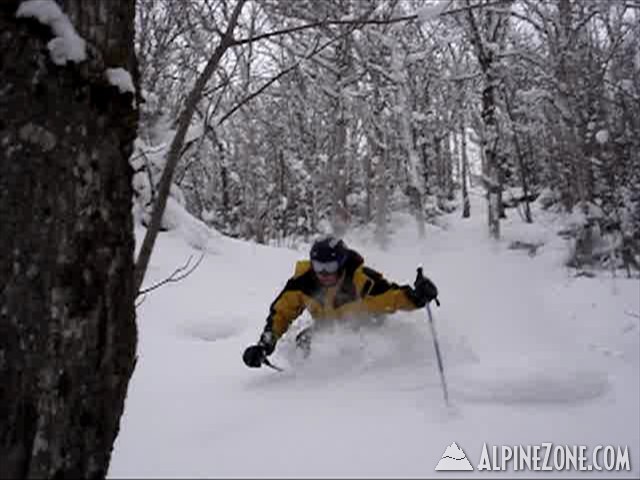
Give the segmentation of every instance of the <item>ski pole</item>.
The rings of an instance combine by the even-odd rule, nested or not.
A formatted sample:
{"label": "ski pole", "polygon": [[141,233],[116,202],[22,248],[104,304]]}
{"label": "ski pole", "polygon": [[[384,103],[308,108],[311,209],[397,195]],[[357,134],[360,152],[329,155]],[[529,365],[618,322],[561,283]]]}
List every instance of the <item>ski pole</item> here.
{"label": "ski pole", "polygon": [[[445,401],[446,405],[449,406],[449,402],[447,386],[445,378],[443,363],[436,332],[432,313],[428,301],[425,306],[427,312],[428,318],[428,323],[429,323],[434,345],[442,387]],[[423,276],[421,266],[418,269],[418,276],[422,278]],[[439,301],[435,298],[437,305],[439,305]]]}
{"label": "ski pole", "polygon": [[283,371],[285,370],[273,364],[266,358],[263,359],[263,364],[274,370],[281,372],[285,372]]}
{"label": "ski pole", "polygon": [[444,372],[443,364],[436,334],[435,327],[433,322],[433,318],[429,304],[427,302],[426,307],[429,319],[429,323],[434,343],[434,346],[436,354],[443,392],[445,401],[448,407],[449,405],[448,392]]}

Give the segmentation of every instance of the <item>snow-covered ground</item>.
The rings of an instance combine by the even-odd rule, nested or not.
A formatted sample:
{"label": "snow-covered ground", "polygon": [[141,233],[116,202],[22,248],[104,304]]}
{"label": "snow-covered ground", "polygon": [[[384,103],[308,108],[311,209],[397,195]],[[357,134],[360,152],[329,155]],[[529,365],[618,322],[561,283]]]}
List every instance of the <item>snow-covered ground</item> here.
{"label": "snow-covered ground", "polygon": [[[419,263],[439,287],[442,306],[432,307],[453,408],[446,409],[425,310],[394,314],[382,326],[359,331],[340,329],[314,338],[313,354],[305,364],[296,364],[286,337],[271,359],[287,371],[247,369],[241,359],[244,348],[258,339],[271,303],[291,274],[296,260],[307,256],[306,248],[298,251],[249,244],[213,234],[203,263],[189,278],[152,292],[138,309],[139,355],[109,473],[109,477],[391,477],[532,476],[535,472],[443,472],[434,470],[446,448],[456,442],[475,468],[480,461],[483,444],[501,446],[554,444],[628,446],[632,472],[536,472],[542,476],[640,476],[640,283],[623,277],[576,278],[562,265],[567,249],[553,217],[538,215],[536,225],[524,225],[513,210],[503,226],[503,239],[498,243],[488,240],[483,199],[475,194],[471,219],[461,220],[458,212],[443,219],[440,227],[428,226],[426,238],[418,242],[416,226],[409,217],[397,216],[391,245],[384,251],[376,247],[369,231],[353,232],[346,242],[364,255],[367,263],[398,283],[412,283]],[[161,235],[150,268],[148,284],[164,278],[196,252],[176,231]],[[512,240],[545,242],[535,256],[507,248]],[[299,324],[310,321],[304,313]]]}

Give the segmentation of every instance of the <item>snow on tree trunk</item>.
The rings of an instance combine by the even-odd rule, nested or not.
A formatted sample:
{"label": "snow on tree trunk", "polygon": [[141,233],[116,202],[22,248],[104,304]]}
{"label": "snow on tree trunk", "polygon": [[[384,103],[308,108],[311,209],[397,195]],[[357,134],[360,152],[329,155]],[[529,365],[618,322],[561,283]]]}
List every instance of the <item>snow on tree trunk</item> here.
{"label": "snow on tree trunk", "polygon": [[[2,477],[104,477],[107,473],[113,444],[118,432],[128,384],[134,368],[137,338],[134,303],[134,243],[132,213],[132,173],[129,161],[138,122],[132,93],[122,91],[105,76],[106,68],[123,68],[136,74],[134,47],[134,0],[58,1],[79,36],[87,42],[87,60],[56,64],[46,45],[58,32],[32,18],[15,17],[19,1],[4,2],[0,7],[0,212],[2,223],[0,246],[0,467]],[[56,4],[43,2],[29,6],[56,10]]]}

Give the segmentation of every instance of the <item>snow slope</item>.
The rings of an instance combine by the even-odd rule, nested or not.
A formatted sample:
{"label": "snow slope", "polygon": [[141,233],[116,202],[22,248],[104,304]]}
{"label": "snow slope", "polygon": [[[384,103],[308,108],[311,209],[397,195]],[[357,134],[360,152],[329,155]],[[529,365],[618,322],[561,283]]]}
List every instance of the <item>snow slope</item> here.
{"label": "snow slope", "polygon": [[[418,262],[440,288],[441,307],[432,307],[454,410],[445,409],[425,310],[396,314],[380,327],[354,331],[338,328],[314,339],[313,354],[305,364],[296,364],[288,337],[283,339],[271,360],[288,369],[283,373],[245,368],[241,359],[243,349],[258,338],[271,303],[293,271],[294,262],[308,253],[251,244],[215,235],[208,241],[206,257],[194,275],[154,291],[138,309],[139,357],[108,476],[115,477],[454,477],[475,476],[480,472],[435,472],[446,447],[456,442],[476,467],[484,445],[553,444],[582,445],[628,445],[633,472],[601,472],[601,476],[639,477],[640,469],[640,321],[631,314],[640,312],[640,287],[637,278],[575,278],[561,265],[567,248],[555,234],[557,220],[542,216],[534,226],[524,225],[514,212],[505,224],[502,242],[487,239],[483,200],[475,195],[471,219],[463,221],[456,214],[444,218],[440,227],[429,226],[425,240],[417,241],[416,227],[409,217],[395,217],[396,234],[386,252],[375,247],[367,230],[346,237],[349,245],[360,250],[368,264],[398,283],[412,283]],[[148,284],[167,276],[196,251],[177,233],[162,234],[149,271]],[[535,257],[507,248],[512,239],[545,242]],[[502,476],[531,476],[533,472],[510,472]],[[553,472],[553,476],[577,476],[571,472]],[[305,313],[295,327],[309,321]]]}

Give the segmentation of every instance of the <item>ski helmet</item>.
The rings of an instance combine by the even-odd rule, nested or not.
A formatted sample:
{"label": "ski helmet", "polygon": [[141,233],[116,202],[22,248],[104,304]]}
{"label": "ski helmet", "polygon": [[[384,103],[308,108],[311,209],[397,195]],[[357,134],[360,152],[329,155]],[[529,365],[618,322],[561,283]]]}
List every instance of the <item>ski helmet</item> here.
{"label": "ski helmet", "polygon": [[318,273],[335,273],[342,269],[347,259],[347,250],[346,246],[342,240],[333,236],[329,235],[316,240],[313,245],[310,252],[310,257],[314,271]]}

